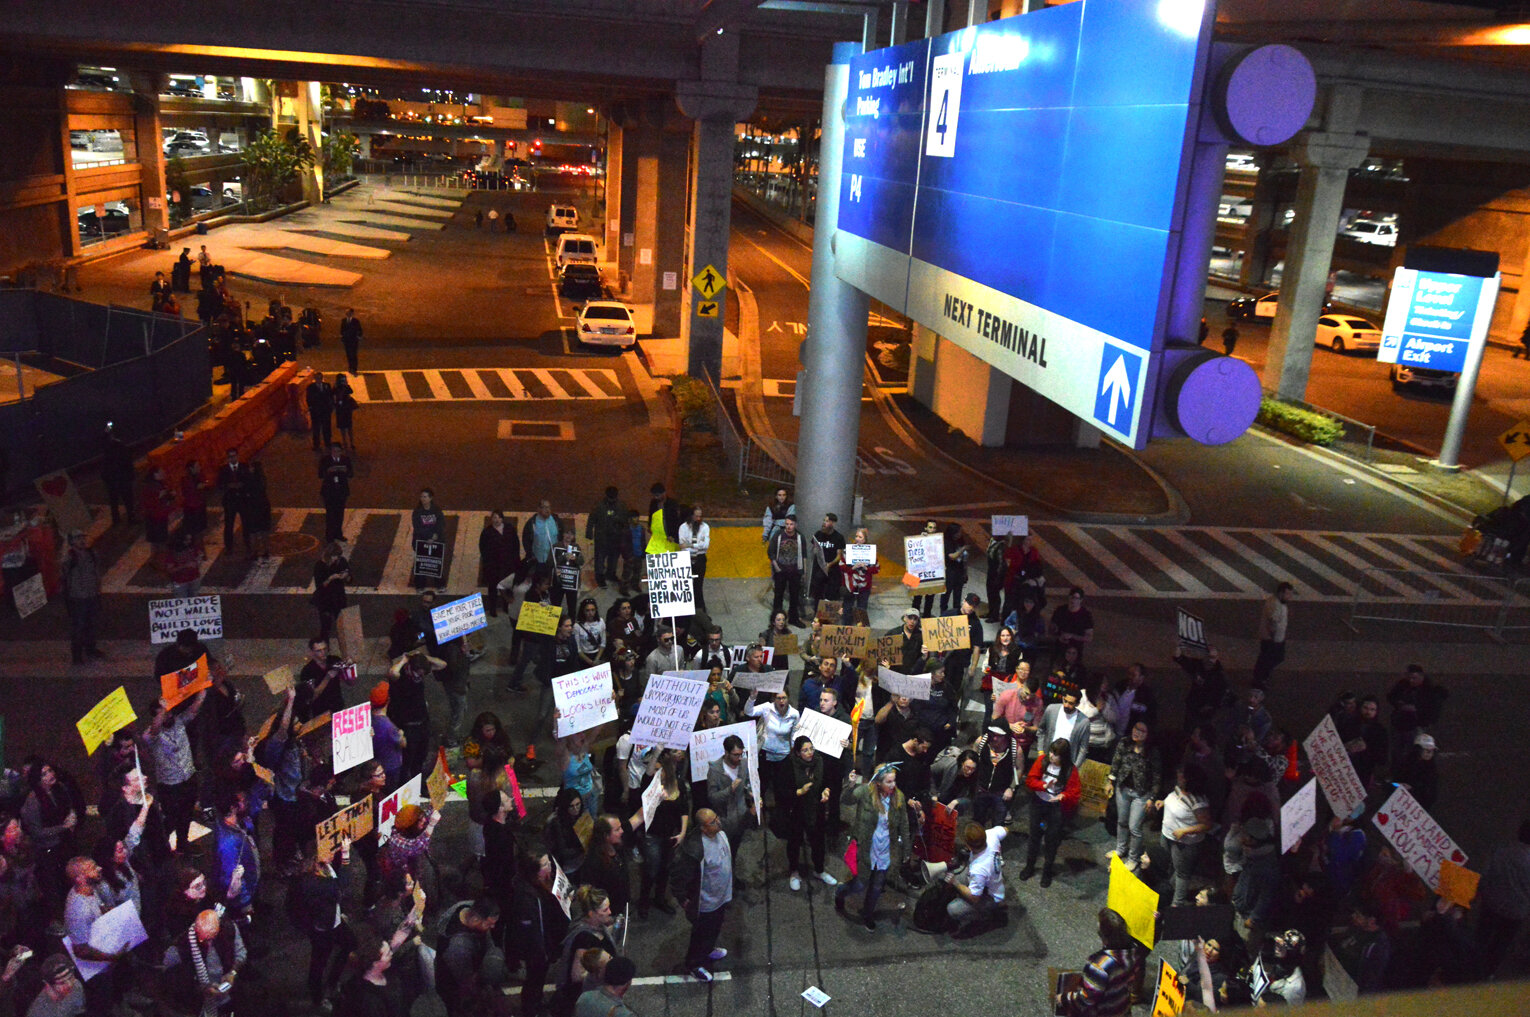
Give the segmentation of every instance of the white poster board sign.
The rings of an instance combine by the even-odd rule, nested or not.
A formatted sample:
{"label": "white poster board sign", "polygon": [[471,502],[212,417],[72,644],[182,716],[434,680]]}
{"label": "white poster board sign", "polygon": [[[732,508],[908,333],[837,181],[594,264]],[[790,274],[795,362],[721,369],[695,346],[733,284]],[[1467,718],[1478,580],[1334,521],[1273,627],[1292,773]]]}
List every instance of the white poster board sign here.
{"label": "white poster board sign", "polygon": [[991,519],[991,531],[994,536],[1025,536],[1029,534],[1028,515],[993,515]]}
{"label": "white poster board sign", "polygon": [[661,672],[664,677],[676,677],[705,683],[709,681],[711,673],[709,669],[698,669],[694,670],[672,670]]}
{"label": "white poster board sign", "polygon": [[654,745],[683,750],[690,745],[690,737],[709,687],[706,682],[660,675],[650,677],[634,720],[631,740],[636,744],[650,746]]}
{"label": "white poster board sign", "polygon": [[371,703],[367,702],[331,714],[331,746],[333,773],[338,775],[354,766],[373,758],[373,732]]}
{"label": "white poster board sign", "polygon": [[555,734],[560,738],[616,720],[618,715],[614,702],[610,664],[609,662],[552,680],[555,704],[559,712]]}
{"label": "white poster board sign", "polygon": [[174,642],[179,632],[188,628],[195,629],[201,640],[224,638],[220,595],[202,596],[149,601],[150,640],[153,645],[162,645]]}
{"label": "white poster board sign", "polygon": [[944,537],[941,533],[905,537],[905,551],[906,571],[919,579],[921,585],[935,583],[943,583],[945,579]]}
{"label": "white poster board sign", "polygon": [[1441,861],[1447,859],[1463,867],[1468,859],[1466,855],[1406,788],[1399,786],[1373,816],[1373,822],[1398,853],[1432,890],[1440,886],[1439,872]]}
{"label": "white poster board sign", "polygon": [[436,642],[440,644],[487,627],[487,617],[481,593],[475,593],[455,601],[432,608],[430,613]]}
{"label": "white poster board sign", "polygon": [[659,774],[655,773],[642,793],[641,800],[642,814],[645,831],[651,824],[658,807],[664,796],[663,782]]}
{"label": "white poster board sign", "polygon": [[931,674],[907,675],[879,666],[878,673],[878,684],[891,694],[919,700],[929,700],[931,696]]}
{"label": "white poster board sign", "polygon": [[723,742],[730,735],[737,735],[744,741],[746,759],[754,757],[757,752],[757,723],[751,720],[706,730],[692,732],[689,740],[691,778],[693,782],[705,780],[711,763],[723,755]]}
{"label": "white poster board sign", "polygon": [[566,917],[571,918],[572,899],[575,889],[574,885],[558,863],[553,859],[555,871],[554,881],[551,891],[565,912]]}
{"label": "white poster board sign", "polygon": [[848,544],[845,549],[845,563],[849,565],[875,565],[877,561],[877,544]]}
{"label": "white poster board sign", "polygon": [[21,618],[25,619],[47,604],[47,598],[42,575],[39,573],[15,585],[12,592],[15,605]]}
{"label": "white poster board sign", "polygon": [[[99,916],[91,926],[89,946],[103,953],[124,953],[147,941],[148,935],[141,921],[137,905],[132,901],[128,901]],[[64,943],[83,980],[87,981],[111,967],[111,963],[83,960],[75,956],[75,945],[66,935]]]}
{"label": "white poster board sign", "polygon": [[1326,715],[1302,743],[1320,786],[1334,813],[1341,817],[1348,817],[1365,801],[1366,793],[1332,718]]}
{"label": "white poster board sign", "polygon": [[736,673],[731,680],[731,684],[736,688],[750,689],[773,695],[776,693],[784,691],[790,672],[785,670],[776,670],[763,672],[751,672],[741,671]]}
{"label": "white poster board sign", "polygon": [[695,614],[694,585],[690,550],[646,555],[646,565],[651,617],[685,617]]}
{"label": "white poster board sign", "polygon": [[376,825],[378,833],[379,844],[385,843],[391,836],[398,812],[404,805],[413,804],[428,808],[428,799],[424,796],[422,775],[416,773],[411,779],[377,804],[378,813]]}
{"label": "white poster board sign", "polygon": [[817,751],[836,758],[841,758],[852,731],[850,724],[836,719],[814,710],[803,710],[793,733],[792,740],[799,736],[808,736]]}
{"label": "white poster board sign", "polygon": [[1288,853],[1295,848],[1300,838],[1315,824],[1317,816],[1317,779],[1314,777],[1282,805],[1280,814],[1281,832],[1281,853]]}
{"label": "white poster board sign", "polygon": [[[747,652],[750,645],[743,645],[729,646],[729,658],[730,668],[743,668],[747,662]],[[768,667],[773,663],[774,651],[773,647],[762,645],[761,650],[763,654],[762,662],[764,666]]]}

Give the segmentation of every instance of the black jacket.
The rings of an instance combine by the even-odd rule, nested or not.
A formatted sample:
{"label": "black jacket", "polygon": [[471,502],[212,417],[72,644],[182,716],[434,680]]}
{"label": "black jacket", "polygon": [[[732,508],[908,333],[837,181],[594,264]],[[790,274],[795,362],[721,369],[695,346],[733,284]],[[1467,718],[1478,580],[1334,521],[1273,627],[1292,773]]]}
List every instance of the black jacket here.
{"label": "black jacket", "polygon": [[510,933],[505,938],[507,960],[547,964],[555,959],[570,924],[560,905],[550,892],[517,877],[512,884],[509,912]]}

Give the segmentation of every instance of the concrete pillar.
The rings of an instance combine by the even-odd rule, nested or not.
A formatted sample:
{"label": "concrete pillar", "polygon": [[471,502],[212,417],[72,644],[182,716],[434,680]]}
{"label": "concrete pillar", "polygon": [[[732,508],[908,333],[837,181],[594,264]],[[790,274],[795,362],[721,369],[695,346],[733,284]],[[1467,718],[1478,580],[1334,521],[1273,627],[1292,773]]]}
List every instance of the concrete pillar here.
{"label": "concrete pillar", "polygon": [[[736,124],[751,115],[759,98],[756,87],[715,79],[677,83],[676,100],[681,111],[695,122],[692,133],[689,225],[690,243],[684,279],[688,280],[709,267],[726,279],[730,227]],[[685,341],[689,374],[699,378],[704,371],[714,379],[721,379],[724,292],[708,296],[687,285],[680,334]]]}
{"label": "concrete pillar", "polygon": [[618,124],[608,120],[604,188],[604,222],[601,237],[605,245],[606,259],[611,262],[618,262],[620,253],[623,173],[623,149],[624,129]]}
{"label": "concrete pillar", "polygon": [[1260,154],[1257,158],[1259,169],[1251,202],[1251,212],[1244,229],[1244,256],[1240,268],[1240,282],[1244,287],[1256,288],[1263,285],[1268,276],[1271,257],[1271,234],[1275,226],[1276,203],[1278,191],[1273,170],[1273,156]]}
{"label": "concrete pillar", "polygon": [[1369,139],[1361,135],[1326,132],[1306,132],[1295,139],[1294,154],[1301,167],[1293,226],[1289,236],[1279,300],[1262,379],[1265,388],[1274,390],[1282,398],[1303,400],[1306,392],[1317,322],[1323,305],[1349,169],[1357,168],[1369,150]]}
{"label": "concrete pillar", "polygon": [[169,211],[166,199],[166,164],[163,152],[160,110],[160,94],[167,81],[167,75],[133,73],[128,76],[134,92],[134,131],[137,163],[140,170],[141,214],[145,230],[152,231],[169,227]]}
{"label": "concrete pillar", "polygon": [[945,0],[927,0],[926,11],[925,37],[931,37],[943,34],[945,19]]}
{"label": "concrete pillar", "polygon": [[819,161],[819,182],[808,315],[808,334],[801,350],[804,378],[798,451],[796,501],[800,520],[816,522],[831,511],[843,519],[852,518],[869,300],[865,294],[836,278],[834,244],[840,198],[844,135],[843,107],[848,93],[850,59],[860,51],[858,44],[841,42],[834,45],[832,61],[826,70]]}
{"label": "concrete pillar", "polygon": [[309,143],[314,156],[312,166],[300,175],[303,198],[311,203],[317,204],[323,200],[324,182],[321,152],[322,144],[323,116],[320,95],[321,84],[317,82],[297,82],[297,95],[293,105],[297,120],[298,135]]}

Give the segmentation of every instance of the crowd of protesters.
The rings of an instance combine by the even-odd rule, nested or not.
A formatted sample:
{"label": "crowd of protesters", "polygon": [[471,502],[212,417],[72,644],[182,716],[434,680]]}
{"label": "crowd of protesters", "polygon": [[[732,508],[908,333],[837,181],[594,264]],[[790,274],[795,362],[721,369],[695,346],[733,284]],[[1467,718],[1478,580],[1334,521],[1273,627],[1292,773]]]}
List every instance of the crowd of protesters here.
{"label": "crowd of protesters", "polygon": [[[761,519],[775,602],[761,632],[725,632],[701,610],[710,533],[701,508],[677,504],[656,484],[645,514],[624,507],[614,487],[588,517],[593,584],[573,528],[543,503],[519,530],[499,512],[486,518],[480,544],[486,612],[513,637],[511,676],[488,710],[464,726],[475,651],[468,639],[436,640],[431,588],[394,618],[388,679],[356,685],[356,667],[331,651],[332,604],[272,717],[246,716],[245,696],[190,629],[155,660],[156,676],[208,658],[213,687],[117,732],[94,757],[99,834],[86,843],[84,786],[49,759],[27,759],[0,824],[0,915],[15,952],[1,982],[22,1014],[104,1013],[148,1000],[179,1014],[219,1014],[259,1006],[270,984],[252,963],[285,937],[308,940],[307,996],[316,1011],[398,1016],[432,992],[450,1013],[621,1014],[638,967],[623,952],[629,931],[685,918],[690,936],[669,967],[705,983],[725,957],[729,909],[763,889],[738,867],[740,846],[769,832],[783,844],[788,891],[826,887],[838,912],[874,935],[885,920],[965,940],[1005,925],[1014,899],[1073,878],[1058,854],[1110,861],[1078,838],[1084,771],[1103,763],[1110,853],[1162,895],[1161,921],[1179,909],[1211,909],[1174,954],[1194,1004],[1300,1003],[1324,984],[1325,947],[1361,993],[1491,977],[1530,911],[1530,822],[1486,864],[1473,916],[1422,883],[1366,820],[1396,783],[1429,808],[1438,798],[1435,730],[1449,695],[1416,664],[1387,688],[1341,695],[1330,714],[1370,799],[1350,816],[1329,816],[1282,852],[1280,806],[1312,776],[1296,733],[1281,726],[1283,689],[1271,666],[1242,694],[1216,648],[1184,647],[1112,680],[1089,661],[1106,642],[1080,590],[1049,606],[1044,558],[1031,538],[993,538],[985,554],[987,599],[966,591],[968,544],[959,527],[925,526],[946,536],[947,583],[940,595],[917,593],[877,654],[824,653],[826,624],[865,622],[874,564],[851,565],[834,515],[806,535],[783,489]],[[379,799],[439,765],[438,746],[463,785],[469,834],[461,857],[445,857],[429,801],[399,808],[391,833],[319,845],[314,826],[369,793]],[[664,672],[705,672],[708,685],[695,730],[754,721],[758,759],[731,735],[695,780],[688,752],[632,741],[649,679]],[[1100,915],[1101,948],[1060,1001],[1073,1014],[1121,1014],[1142,991],[1145,953],[1108,910]],[[697,573],[697,614],[661,620],[636,596],[644,553],[689,548]],[[616,722],[556,738],[553,679],[609,663]],[[331,768],[325,716],[364,701],[373,708],[374,758],[337,776]],[[138,910],[149,941],[127,953],[91,950],[90,926],[124,902]],[[925,648],[923,618],[964,617],[970,646],[939,653]],[[240,512],[248,470],[233,453],[215,483],[225,491],[225,544]],[[560,613],[554,633],[514,632],[516,616],[531,602]],[[882,670],[930,679],[929,697],[915,700],[882,687]],[[800,727],[808,710],[839,721],[847,736],[818,744]],[[345,564],[340,540],[316,564],[315,597]],[[550,810],[520,796],[521,780],[557,783]],[[786,671],[781,692],[759,693],[755,674]],[[440,514],[425,491],[415,517],[428,531]],[[1159,702],[1173,695],[1185,708],[1172,718]],[[77,963],[106,965],[81,984]],[[445,698],[446,717],[433,717],[428,700]]]}

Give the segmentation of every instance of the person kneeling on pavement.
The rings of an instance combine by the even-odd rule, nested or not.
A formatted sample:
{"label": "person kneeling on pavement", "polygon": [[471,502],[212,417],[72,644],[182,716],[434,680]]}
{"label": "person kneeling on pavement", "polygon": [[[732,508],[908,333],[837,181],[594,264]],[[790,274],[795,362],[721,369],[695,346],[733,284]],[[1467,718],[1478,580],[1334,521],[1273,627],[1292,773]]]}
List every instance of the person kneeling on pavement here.
{"label": "person kneeling on pavement", "polygon": [[956,925],[952,938],[966,938],[982,930],[984,924],[1002,925],[1006,920],[1002,853],[1002,844],[1008,832],[1002,825],[986,829],[976,822],[968,822],[963,829],[962,839],[971,855],[967,868],[965,886],[948,873],[944,878],[957,895],[947,906],[947,914]]}

